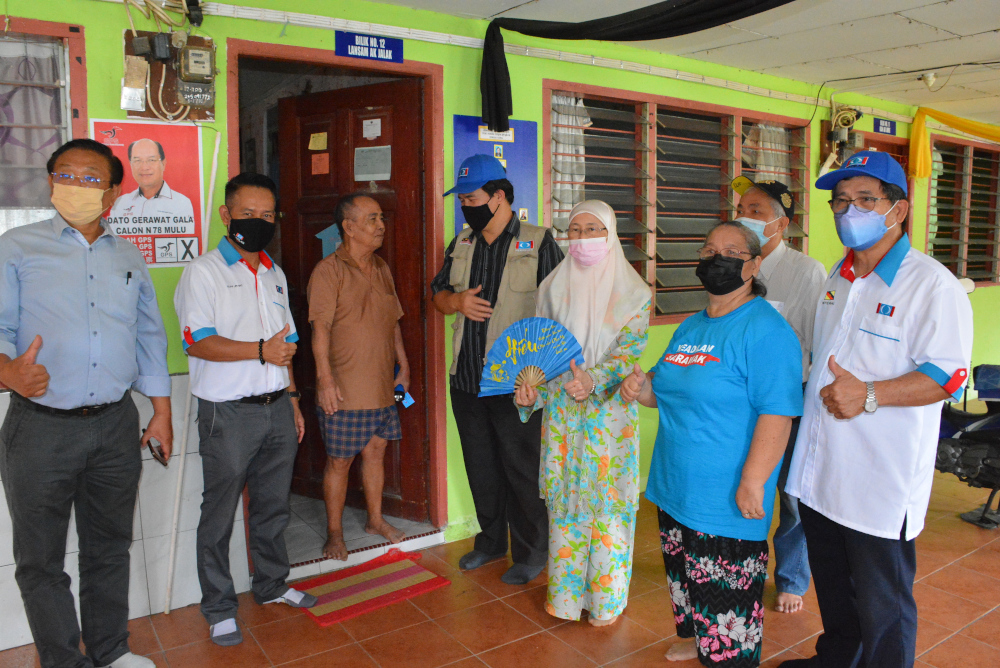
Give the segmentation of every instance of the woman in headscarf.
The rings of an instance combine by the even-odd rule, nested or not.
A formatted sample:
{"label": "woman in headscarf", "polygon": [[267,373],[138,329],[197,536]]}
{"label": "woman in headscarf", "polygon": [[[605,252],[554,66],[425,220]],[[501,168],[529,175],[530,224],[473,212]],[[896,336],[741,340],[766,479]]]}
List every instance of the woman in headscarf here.
{"label": "woman in headscarf", "polygon": [[651,288],[628,263],[617,235],[615,213],[609,205],[600,201],[585,201],[572,209],[569,221],[569,254],[539,287],[537,315],[553,319],[568,328],[582,346],[585,363],[535,389],[524,383],[515,395],[523,420],[544,406],[540,491],[549,511],[549,544],[547,613],[562,619],[579,620],[583,609],[588,610],[589,622],[597,627],[613,623],[625,608],[632,567],[632,554],[639,489],[639,458],[638,412],[634,403],[624,402],[618,394],[619,384],[635,370],[646,343],[651,304]]}

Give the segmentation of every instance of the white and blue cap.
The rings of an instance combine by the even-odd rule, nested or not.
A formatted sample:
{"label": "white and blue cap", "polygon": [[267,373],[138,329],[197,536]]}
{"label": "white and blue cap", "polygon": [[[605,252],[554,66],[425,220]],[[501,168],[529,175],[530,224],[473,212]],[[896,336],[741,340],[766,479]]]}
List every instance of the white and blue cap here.
{"label": "white and blue cap", "polygon": [[476,191],[488,182],[507,178],[506,170],[501,162],[492,155],[484,154],[476,154],[465,159],[460,166],[455,186],[444,193],[444,197],[456,193],[464,195]]}
{"label": "white and blue cap", "polygon": [[908,194],[907,180],[906,175],[901,165],[890,154],[880,151],[861,151],[852,156],[838,169],[821,176],[815,183],[816,188],[823,190],[833,190],[838,182],[845,179],[860,176],[868,176],[898,186],[903,190],[904,194]]}

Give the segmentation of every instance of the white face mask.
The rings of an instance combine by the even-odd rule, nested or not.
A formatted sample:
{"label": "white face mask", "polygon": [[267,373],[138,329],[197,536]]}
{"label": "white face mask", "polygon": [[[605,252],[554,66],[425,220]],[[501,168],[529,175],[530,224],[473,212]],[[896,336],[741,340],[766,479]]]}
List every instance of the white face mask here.
{"label": "white face mask", "polygon": [[765,223],[758,220],[746,217],[737,218],[735,222],[737,222],[752,230],[757,236],[762,247],[768,243],[777,233],[767,236],[764,235],[764,231],[769,224],[781,218],[781,216]]}

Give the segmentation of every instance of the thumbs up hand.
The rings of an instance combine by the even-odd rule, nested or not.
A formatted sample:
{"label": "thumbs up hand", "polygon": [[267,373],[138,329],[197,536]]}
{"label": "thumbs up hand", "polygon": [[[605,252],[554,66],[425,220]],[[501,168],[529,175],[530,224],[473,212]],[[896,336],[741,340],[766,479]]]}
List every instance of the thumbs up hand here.
{"label": "thumbs up hand", "polygon": [[288,334],[290,330],[290,325],[286,323],[282,330],[263,343],[262,355],[265,361],[276,366],[288,366],[291,362],[293,356],[297,348],[297,344],[285,342],[285,338]]}
{"label": "thumbs up hand", "polygon": [[[37,354],[42,345],[42,338],[39,334],[34,339],[25,352],[12,360],[0,361],[0,382],[24,397],[39,397],[45,394],[50,378],[45,367],[36,363]],[[4,360],[6,356],[2,356],[0,360]]]}
{"label": "thumbs up hand", "polygon": [[820,390],[820,395],[828,411],[835,417],[839,419],[850,419],[863,412],[867,396],[867,389],[865,384],[848,371],[844,369],[836,362],[835,358],[832,354],[828,361],[828,366],[834,378],[833,382]]}
{"label": "thumbs up hand", "polygon": [[564,385],[565,391],[577,401],[582,402],[586,400],[593,390],[595,386],[595,382],[589,373],[576,366],[575,360],[571,360],[570,369],[574,377]]}
{"label": "thumbs up hand", "polygon": [[646,382],[647,378],[640,365],[636,363],[632,372],[629,376],[625,378],[620,387],[619,394],[624,401],[629,403],[636,400],[641,392]]}

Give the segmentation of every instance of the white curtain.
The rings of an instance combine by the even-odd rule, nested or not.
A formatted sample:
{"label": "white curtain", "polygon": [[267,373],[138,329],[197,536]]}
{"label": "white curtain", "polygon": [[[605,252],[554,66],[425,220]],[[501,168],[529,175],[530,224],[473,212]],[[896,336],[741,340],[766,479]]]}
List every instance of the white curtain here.
{"label": "white curtain", "polygon": [[581,140],[577,143],[566,141],[571,137],[584,135],[584,128],[591,126],[592,122],[586,109],[583,99],[568,95],[553,94],[551,99],[552,105],[551,121],[552,139],[551,145],[553,226],[560,231],[565,231],[569,210],[578,203],[585,200],[585,156],[586,149]]}
{"label": "white curtain", "polygon": [[757,179],[769,179],[781,182],[787,186],[791,187],[791,160],[789,136],[789,131],[785,128],[762,124],[754,124],[743,140],[743,161],[753,167],[757,173],[750,178]]}
{"label": "white curtain", "polygon": [[52,152],[69,138],[66,98],[67,93],[64,55],[61,41],[11,33],[0,35],[0,84],[0,233],[13,227],[49,217],[51,213],[45,165]]}

